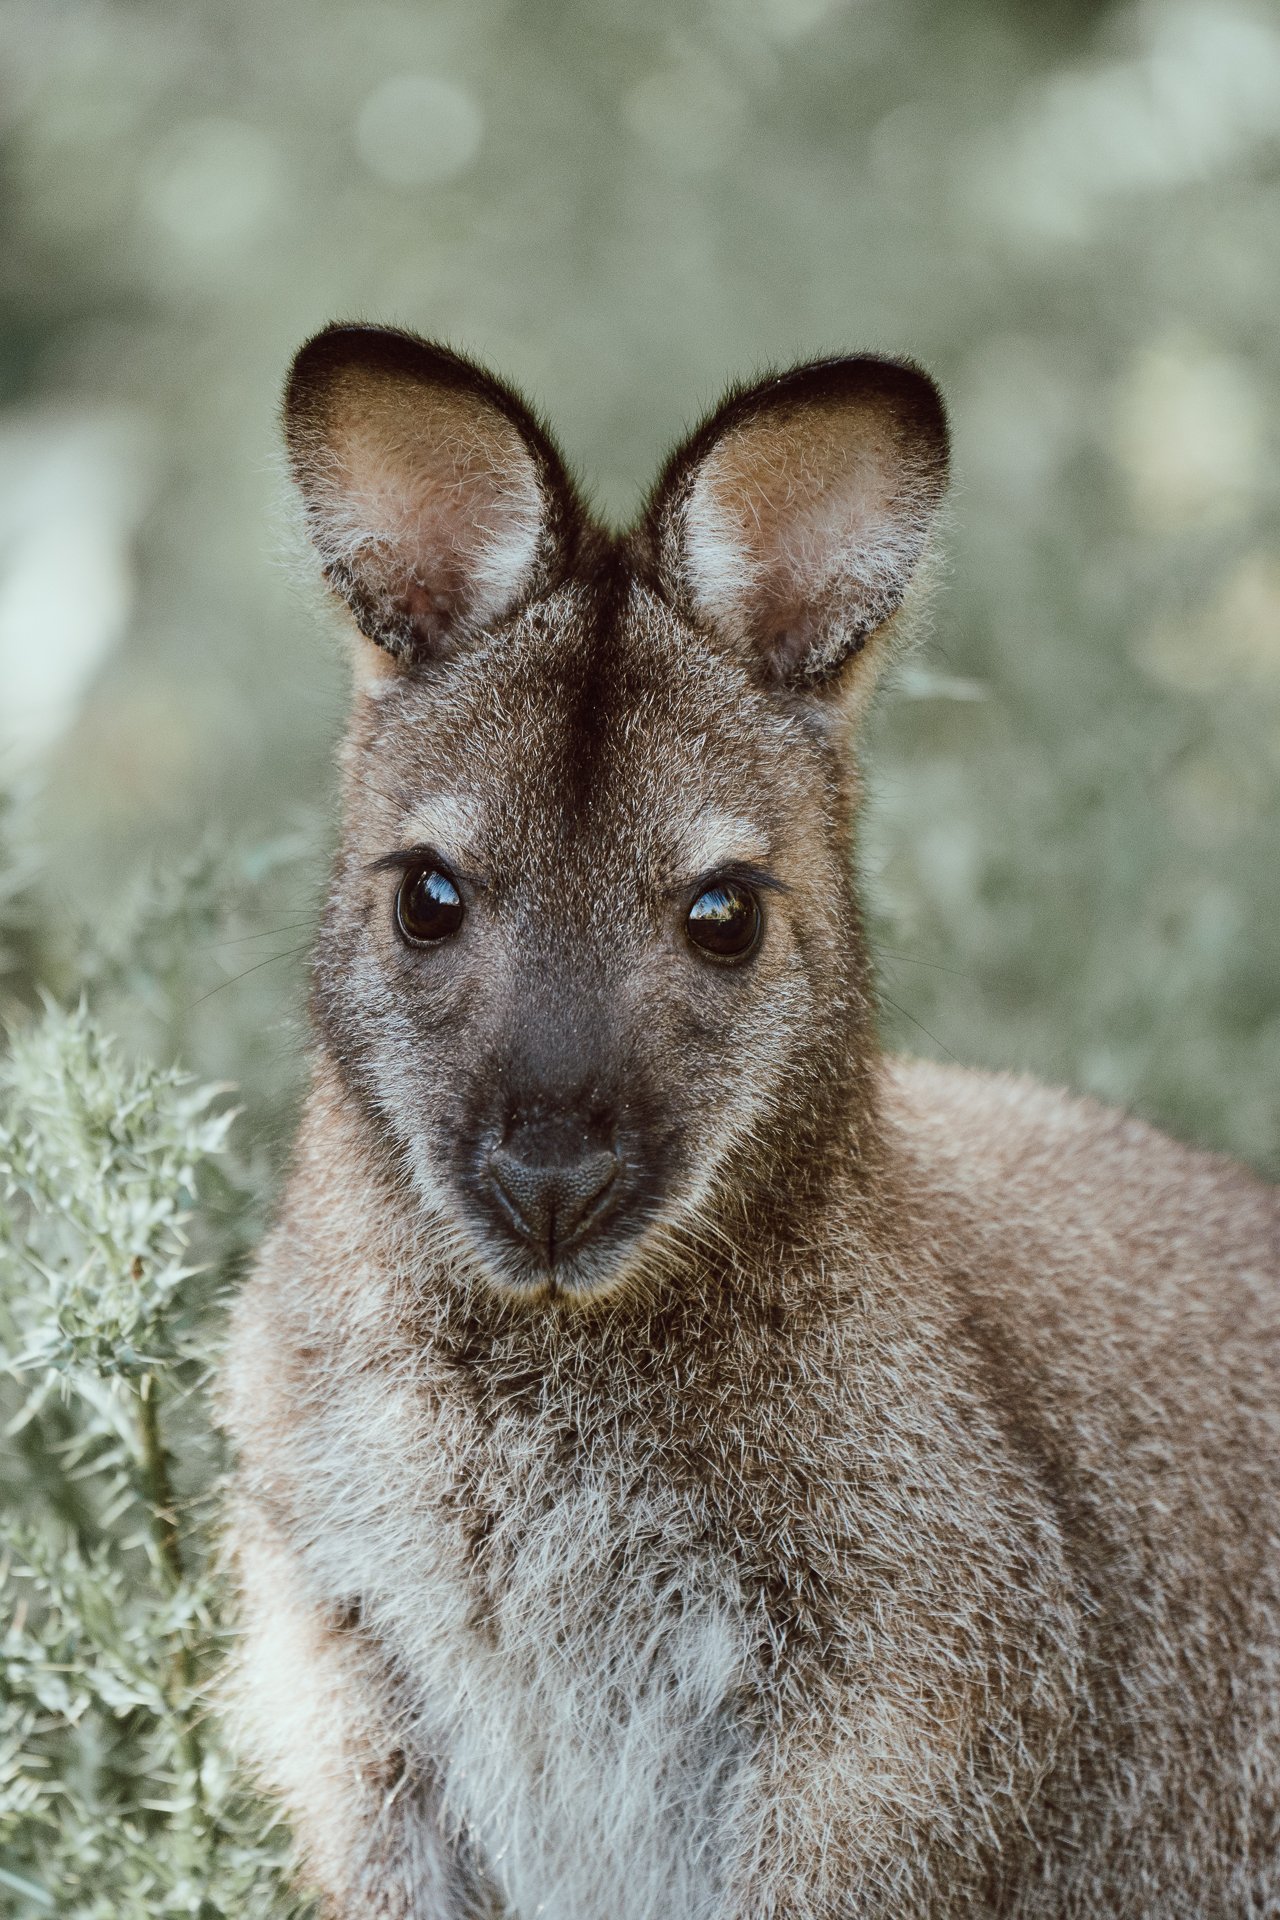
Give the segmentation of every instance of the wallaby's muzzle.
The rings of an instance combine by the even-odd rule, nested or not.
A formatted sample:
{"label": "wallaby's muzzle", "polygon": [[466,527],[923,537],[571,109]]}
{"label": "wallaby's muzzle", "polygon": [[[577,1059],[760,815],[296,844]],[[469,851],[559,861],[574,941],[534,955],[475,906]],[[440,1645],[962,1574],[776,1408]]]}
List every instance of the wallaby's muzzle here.
{"label": "wallaby's muzzle", "polygon": [[613,1213],[620,1193],[622,1160],[614,1147],[582,1147],[580,1131],[523,1125],[514,1131],[508,1145],[492,1150],[487,1162],[488,1185],[498,1217],[551,1268],[565,1254],[578,1246]]}
{"label": "wallaby's muzzle", "polygon": [[[480,1067],[447,1156],[476,1241],[508,1285],[537,1289],[551,1282],[565,1293],[590,1292],[609,1284],[666,1203],[678,1160],[675,1119],[655,1097],[642,1063],[620,1030],[607,1042],[581,995],[561,1008],[558,1019],[535,989],[525,986],[522,1033],[510,1041],[501,1065]],[[620,1006],[615,1005],[615,1025],[624,1029]]]}

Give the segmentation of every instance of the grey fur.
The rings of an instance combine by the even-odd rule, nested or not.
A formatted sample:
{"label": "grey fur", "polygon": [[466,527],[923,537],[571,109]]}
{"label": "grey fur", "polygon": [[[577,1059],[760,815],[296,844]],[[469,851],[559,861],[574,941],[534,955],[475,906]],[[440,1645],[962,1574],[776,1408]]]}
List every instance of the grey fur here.
{"label": "grey fur", "polygon": [[[402,337],[336,328],[303,352],[290,397],[291,448],[323,554],[334,478],[376,422],[374,473],[400,504],[331,574],[368,631],[345,761],[345,830],[316,959],[314,1077],[279,1222],[239,1303],[226,1387],[240,1457],[231,1529],[247,1623],[237,1708],[246,1748],[292,1811],[308,1870],[339,1920],[1173,1920],[1280,1912],[1280,1588],[1276,1368],[1280,1207],[1251,1174],[1086,1102],[1027,1083],[881,1057],[853,873],[858,767],[850,729],[892,635],[946,472],[941,410],[923,374],[868,362],[827,363],[738,394],[673,460],[637,530],[616,541],[586,521],[543,429],[485,375]],[[627,1171],[617,1215],[554,1267],[542,1267],[484,1211],[485,1143],[530,1109],[616,1127]],[[683,911],[704,874],[745,858],[766,877],[764,942],[742,967],[711,967],[682,938]],[[435,952],[396,941],[387,854],[423,844],[468,878],[465,932]],[[440,383],[467,418],[467,473],[432,507]],[[507,553],[514,495],[542,516],[504,572],[482,552],[488,501]],[[489,598],[455,573],[463,546]]]}

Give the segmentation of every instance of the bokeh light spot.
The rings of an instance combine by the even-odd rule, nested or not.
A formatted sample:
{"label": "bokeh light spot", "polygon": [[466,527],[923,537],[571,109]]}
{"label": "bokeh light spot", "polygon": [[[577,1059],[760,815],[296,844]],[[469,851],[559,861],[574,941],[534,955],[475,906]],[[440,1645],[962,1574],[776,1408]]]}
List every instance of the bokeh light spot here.
{"label": "bokeh light spot", "polygon": [[185,122],[159,147],[143,183],[143,205],[165,234],[194,256],[218,255],[234,248],[265,225],[284,198],[284,167],[278,148],[265,132],[239,121],[211,118]]}
{"label": "bokeh light spot", "polygon": [[466,171],[476,159],[484,138],[484,116],[475,98],[456,83],[436,76],[404,74],[386,80],[364,99],[355,123],[355,144],[362,161],[376,177],[391,186],[406,187],[435,184],[454,179]]}

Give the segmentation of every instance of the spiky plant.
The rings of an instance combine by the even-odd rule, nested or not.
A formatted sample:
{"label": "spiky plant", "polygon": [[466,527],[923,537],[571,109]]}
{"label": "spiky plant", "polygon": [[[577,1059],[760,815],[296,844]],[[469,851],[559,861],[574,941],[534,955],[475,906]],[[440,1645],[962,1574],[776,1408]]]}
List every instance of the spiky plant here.
{"label": "spiky plant", "polygon": [[0,1550],[3,1662],[0,1672],[0,1914],[55,1913],[73,1920],[158,1920],[181,1916],[284,1919],[303,1910],[287,1881],[282,1840],[230,1765],[208,1702],[226,1635],[211,1538],[211,1493],[219,1463],[204,1398],[216,1305],[238,1248],[242,1198],[221,1168],[232,1118],[223,1088],[197,1084],[177,1070],[130,1062],[83,1005],[70,1013],[53,1006],[16,1033],[0,1066],[0,1350],[5,1370]]}

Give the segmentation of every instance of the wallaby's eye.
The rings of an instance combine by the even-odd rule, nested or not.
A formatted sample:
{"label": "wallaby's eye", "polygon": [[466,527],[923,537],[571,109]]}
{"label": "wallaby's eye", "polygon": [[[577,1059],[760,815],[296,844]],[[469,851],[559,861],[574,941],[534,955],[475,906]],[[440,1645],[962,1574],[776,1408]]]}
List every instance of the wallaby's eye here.
{"label": "wallaby's eye", "polygon": [[687,915],[686,932],[691,942],[702,954],[719,961],[739,961],[747,958],[757,945],[762,927],[762,915],[757,899],[746,887],[735,881],[724,880],[709,887],[695,900]]}
{"label": "wallaby's eye", "polygon": [[466,911],[460,895],[452,879],[439,867],[428,865],[410,869],[402,880],[396,896],[396,924],[403,938],[413,944],[436,943],[458,932]]}

